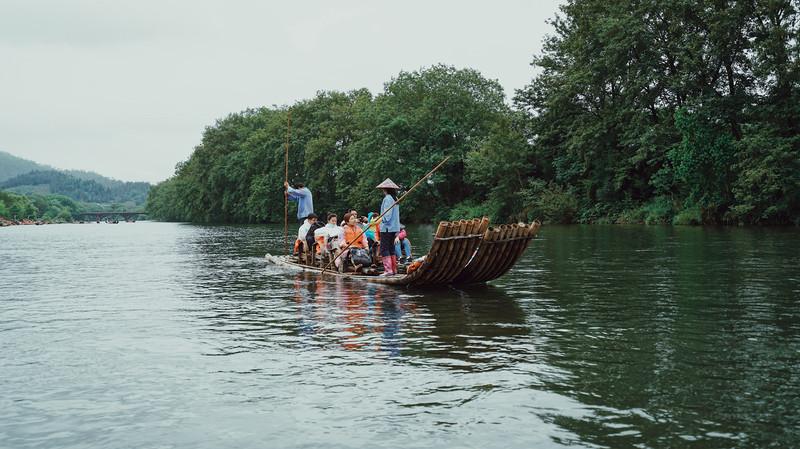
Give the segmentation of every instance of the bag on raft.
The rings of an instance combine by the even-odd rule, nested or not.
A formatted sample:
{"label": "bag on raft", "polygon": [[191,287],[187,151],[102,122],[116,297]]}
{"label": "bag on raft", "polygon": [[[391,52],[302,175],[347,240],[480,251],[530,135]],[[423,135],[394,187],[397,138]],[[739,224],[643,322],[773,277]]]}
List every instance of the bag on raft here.
{"label": "bag on raft", "polygon": [[351,262],[355,265],[369,266],[372,261],[370,255],[366,249],[358,248],[353,248],[349,250],[350,252],[350,256]]}

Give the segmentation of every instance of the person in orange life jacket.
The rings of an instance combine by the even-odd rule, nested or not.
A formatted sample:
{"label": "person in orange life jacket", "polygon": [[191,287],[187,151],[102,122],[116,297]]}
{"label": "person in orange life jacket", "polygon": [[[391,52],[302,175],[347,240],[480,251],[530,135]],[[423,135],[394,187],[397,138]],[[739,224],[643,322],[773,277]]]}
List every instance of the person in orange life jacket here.
{"label": "person in orange life jacket", "polygon": [[400,230],[400,214],[399,205],[395,205],[397,200],[396,195],[399,188],[391,179],[388,178],[375,188],[381,189],[384,194],[380,212],[383,217],[379,226],[380,236],[380,253],[384,269],[383,276],[397,274],[397,257],[395,253],[394,240],[397,234]]}
{"label": "person in orange life jacket", "polygon": [[[347,223],[344,227],[343,238],[340,243],[340,248],[344,251],[335,262],[338,270],[343,271],[343,265],[349,255],[351,249],[366,249],[368,246],[368,241],[362,230],[358,224],[358,216],[351,213],[346,213],[343,220]],[[348,249],[343,248],[348,247]]]}
{"label": "person in orange life jacket", "polygon": [[[411,245],[410,241],[407,237],[407,235],[404,224],[400,226],[400,230],[401,229],[397,236],[394,240],[396,257],[402,262],[406,261],[410,261],[412,258],[411,249]],[[406,253],[404,258],[403,253]]]}

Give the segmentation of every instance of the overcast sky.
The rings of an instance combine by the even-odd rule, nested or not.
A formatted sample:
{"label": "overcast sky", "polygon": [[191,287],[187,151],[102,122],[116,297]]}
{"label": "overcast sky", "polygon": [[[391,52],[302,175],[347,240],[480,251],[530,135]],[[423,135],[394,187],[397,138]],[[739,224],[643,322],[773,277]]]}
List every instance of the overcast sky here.
{"label": "overcast sky", "polygon": [[540,52],[543,36],[553,31],[545,21],[555,15],[559,0],[469,2],[447,1],[319,1],[287,2],[249,1],[72,1],[0,0],[0,150],[59,168],[91,170],[118,179],[158,182],[172,175],[176,163],[186,159],[200,140],[202,131],[216,119],[250,107],[283,105],[311,97],[319,90],[347,90],[365,87],[376,93],[396,74],[439,63],[477,69],[486,77],[499,80],[509,97],[533,78],[532,56]]}

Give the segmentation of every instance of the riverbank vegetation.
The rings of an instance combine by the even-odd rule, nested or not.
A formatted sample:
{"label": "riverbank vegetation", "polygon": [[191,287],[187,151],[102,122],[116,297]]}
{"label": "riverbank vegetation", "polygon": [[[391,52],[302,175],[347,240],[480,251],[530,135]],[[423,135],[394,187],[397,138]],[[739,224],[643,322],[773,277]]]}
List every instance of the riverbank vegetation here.
{"label": "riverbank vegetation", "polygon": [[[84,214],[88,212],[107,212],[138,211],[141,207],[131,207],[131,203],[103,203],[78,201],[65,195],[55,194],[43,194],[35,193],[19,194],[9,191],[0,190],[0,225],[14,224],[22,221],[54,223],[64,223],[82,220],[87,218]],[[94,219],[93,215],[89,218]]]}
{"label": "riverbank vegetation", "polygon": [[800,51],[798,39],[800,20],[795,1],[732,1],[714,2],[573,0],[564,5],[542,52],[533,61],[539,74],[507,102],[500,84],[473,70],[440,65],[396,75],[377,96],[364,89],[343,92],[323,92],[289,106],[253,109],[231,114],[210,126],[188,160],[177,165],[175,175],[150,190],[147,209],[153,217],[165,220],[205,222],[258,222],[283,220],[284,141],[291,112],[290,180],[304,181],[313,191],[317,211],[376,210],[380,199],[373,187],[387,176],[407,187],[448,154],[452,159],[403,204],[403,218],[407,222],[489,216],[495,221],[540,219],[562,223],[800,224]]}
{"label": "riverbank vegetation", "polygon": [[63,195],[20,195],[5,191],[0,191],[0,219],[10,222],[28,220],[54,222],[72,222],[78,214],[85,211],[86,206]]}

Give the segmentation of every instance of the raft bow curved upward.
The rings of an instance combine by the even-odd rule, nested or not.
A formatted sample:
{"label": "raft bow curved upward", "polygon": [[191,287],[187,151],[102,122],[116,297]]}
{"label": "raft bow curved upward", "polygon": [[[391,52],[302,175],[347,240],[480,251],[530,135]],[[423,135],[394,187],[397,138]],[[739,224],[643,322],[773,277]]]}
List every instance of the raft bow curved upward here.
{"label": "raft bow curved upward", "polygon": [[439,222],[431,248],[421,265],[411,273],[388,276],[378,276],[355,273],[342,273],[334,271],[324,271],[322,267],[299,263],[290,256],[266,256],[269,261],[282,265],[288,265],[332,275],[351,277],[383,284],[413,286],[429,286],[460,285],[482,283],[498,278],[511,269],[527,248],[533,238],[537,235],[541,225],[537,220],[531,223],[504,224],[499,226],[489,226],[489,219],[485,217],[480,219]]}

